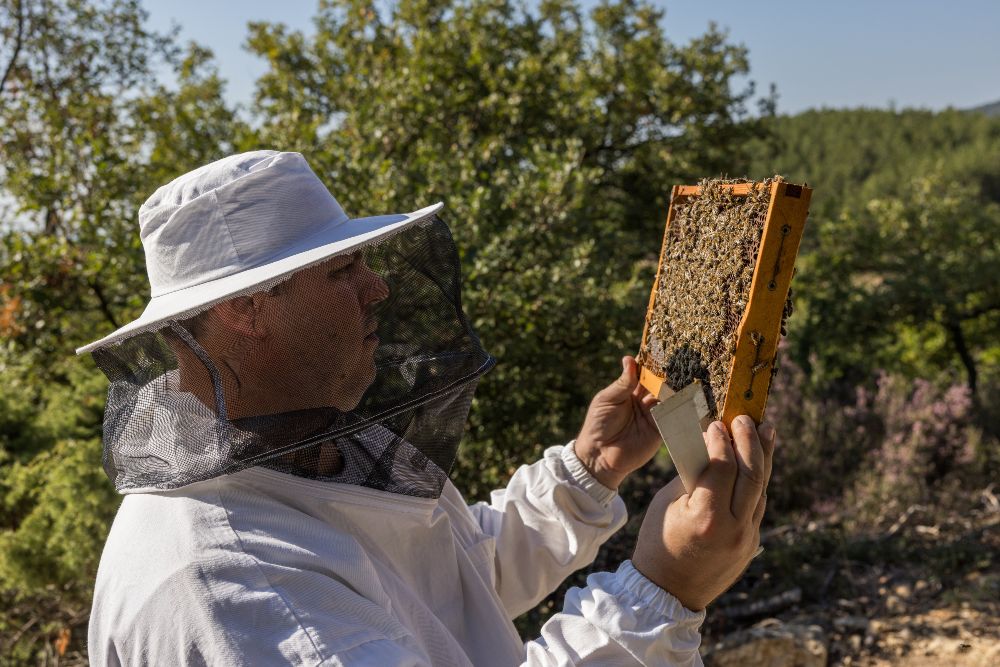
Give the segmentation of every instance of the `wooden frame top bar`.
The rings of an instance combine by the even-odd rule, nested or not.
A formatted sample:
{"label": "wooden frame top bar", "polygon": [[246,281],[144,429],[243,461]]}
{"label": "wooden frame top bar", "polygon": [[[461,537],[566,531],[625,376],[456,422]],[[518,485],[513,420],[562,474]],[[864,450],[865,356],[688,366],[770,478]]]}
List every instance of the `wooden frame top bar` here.
{"label": "wooden frame top bar", "polygon": [[[764,186],[763,182],[754,184],[748,183],[738,183],[736,184],[723,184],[722,187],[731,191],[732,194],[737,196],[750,194],[751,186],[761,190]],[[675,187],[674,196],[699,196],[701,193],[701,186],[697,185],[683,185]]]}

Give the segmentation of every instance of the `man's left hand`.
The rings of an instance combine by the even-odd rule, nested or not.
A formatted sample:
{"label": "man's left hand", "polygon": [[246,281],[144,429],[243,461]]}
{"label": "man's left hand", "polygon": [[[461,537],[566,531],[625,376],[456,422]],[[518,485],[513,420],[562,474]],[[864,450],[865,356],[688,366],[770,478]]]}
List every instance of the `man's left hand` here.
{"label": "man's left hand", "polygon": [[582,429],[575,442],[575,454],[596,479],[608,488],[616,489],[626,476],[646,463],[653,457],[662,443],[649,409],[659,401],[640,385],[638,365],[632,355],[622,358],[623,374],[610,385],[596,394],[589,407]]}

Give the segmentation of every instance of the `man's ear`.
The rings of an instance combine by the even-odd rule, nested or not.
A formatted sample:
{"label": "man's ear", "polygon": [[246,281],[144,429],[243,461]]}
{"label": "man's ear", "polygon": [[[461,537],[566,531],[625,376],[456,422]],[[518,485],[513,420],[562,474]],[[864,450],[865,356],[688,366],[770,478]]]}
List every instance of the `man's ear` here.
{"label": "man's ear", "polygon": [[261,338],[266,334],[258,321],[255,305],[252,297],[246,296],[233,298],[218,304],[212,309],[222,322],[226,329],[241,337],[254,338]]}

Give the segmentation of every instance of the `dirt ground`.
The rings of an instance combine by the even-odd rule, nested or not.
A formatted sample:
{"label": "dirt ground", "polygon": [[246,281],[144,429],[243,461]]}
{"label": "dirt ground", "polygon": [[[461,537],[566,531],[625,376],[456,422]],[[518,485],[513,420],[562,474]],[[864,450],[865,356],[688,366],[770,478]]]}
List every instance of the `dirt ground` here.
{"label": "dirt ground", "polygon": [[720,599],[705,628],[704,652],[707,664],[779,667],[823,665],[862,667],[907,666],[1000,667],[1000,506],[992,506],[993,494],[988,490],[980,507],[941,513],[940,508],[910,507],[884,530],[855,534],[836,517],[802,526],[782,526],[763,536],[767,551],[750,568],[742,583]]}
{"label": "dirt ground", "polygon": [[954,609],[942,608],[922,613],[897,617],[873,623],[873,636],[879,640],[872,645],[879,649],[878,653],[843,662],[868,667],[881,667],[885,665],[905,665],[915,667],[936,666],[945,664],[966,667],[995,667],[1000,664],[1000,618],[995,614],[986,613],[973,609]]}

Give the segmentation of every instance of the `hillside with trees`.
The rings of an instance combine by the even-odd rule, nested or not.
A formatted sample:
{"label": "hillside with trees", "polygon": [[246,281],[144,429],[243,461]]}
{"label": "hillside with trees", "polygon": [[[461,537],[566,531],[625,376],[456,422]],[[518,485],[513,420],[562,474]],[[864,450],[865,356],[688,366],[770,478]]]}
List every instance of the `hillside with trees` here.
{"label": "hillside with trees", "polygon": [[977,113],[992,116],[1000,116],[1000,101],[997,101],[975,107],[969,110],[972,113]]}
{"label": "hillside with trees", "polygon": [[[763,618],[734,608],[798,589],[797,601],[764,613],[828,613],[829,651],[833,656],[890,651],[878,643],[857,648],[833,625],[837,600],[850,600],[852,615],[874,614],[867,579],[929,581],[927,604],[967,603],[999,619],[1000,575],[990,480],[1000,471],[1000,118],[965,112],[853,110],[774,116],[774,102],[743,83],[752,55],[714,28],[686,44],[674,43],[660,9],[632,0],[599,3],[588,14],[573,0],[546,0],[530,10],[511,0],[408,0],[385,10],[365,0],[323,2],[309,36],[272,24],[250,24],[246,45],[268,65],[257,85],[252,114],[231,104],[209,51],[148,30],[136,0],[64,1],[0,0],[0,484],[0,664],[83,664],[90,593],[103,542],[119,500],[101,468],[101,423],[106,382],[90,359],[73,357],[73,350],[139,315],[149,294],[135,214],[144,199],[173,177],[232,152],[266,146],[303,152],[351,216],[406,210],[440,199],[462,255],[465,308],[498,367],[480,384],[453,479],[471,500],[480,499],[548,446],[574,437],[592,393],[617,375],[617,359],[637,348],[671,186],[718,174],[784,177],[816,188],[794,288],[796,305],[769,409],[782,439],[769,496],[767,553],[710,616],[709,638],[730,634]],[[629,556],[643,507],[671,474],[665,453],[622,489],[633,519],[601,553],[594,568],[610,568]],[[530,634],[561,600],[561,591],[518,624]],[[940,538],[932,542],[914,528],[914,515]],[[170,67],[176,82],[166,85],[156,73]],[[964,530],[953,514],[978,523]]]}

